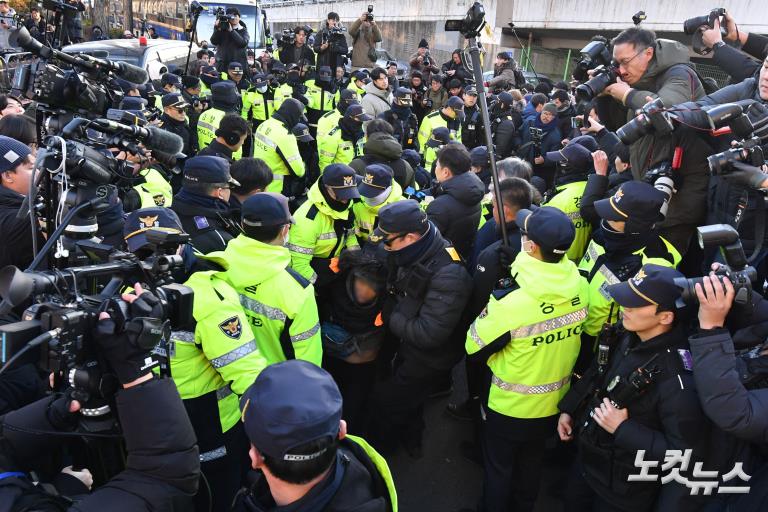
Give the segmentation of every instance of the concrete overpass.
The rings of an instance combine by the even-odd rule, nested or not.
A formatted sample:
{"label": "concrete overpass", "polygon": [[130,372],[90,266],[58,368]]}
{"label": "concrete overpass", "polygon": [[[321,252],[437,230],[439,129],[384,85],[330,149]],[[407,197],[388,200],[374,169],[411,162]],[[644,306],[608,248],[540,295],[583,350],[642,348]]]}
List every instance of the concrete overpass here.
{"label": "concrete overpass", "polygon": [[[641,26],[657,31],[657,36],[676,39],[689,45],[691,39],[682,32],[683,20],[706,14],[710,8],[722,6],[732,13],[742,31],[768,33],[768,8],[763,0],[734,0],[710,5],[691,0],[673,2],[656,0],[488,0],[484,4],[487,22],[493,29],[491,38],[483,38],[485,46],[491,54],[502,49],[519,49],[530,44],[533,48],[530,63],[521,52],[517,52],[518,60],[529,67],[531,62],[537,71],[562,78],[569,56],[573,59],[594,34],[600,34],[611,37],[632,24],[632,14],[644,10],[648,18]],[[329,11],[338,12],[343,22],[349,24],[371,5],[384,37],[383,47],[396,57],[405,60],[416,48],[422,36],[430,42],[433,55],[441,62],[448,61],[452,49],[463,46],[463,39],[457,34],[443,31],[444,20],[463,17],[473,0],[266,0],[262,4],[275,30],[302,23],[318,26]],[[486,59],[485,68],[490,69],[492,59]]]}

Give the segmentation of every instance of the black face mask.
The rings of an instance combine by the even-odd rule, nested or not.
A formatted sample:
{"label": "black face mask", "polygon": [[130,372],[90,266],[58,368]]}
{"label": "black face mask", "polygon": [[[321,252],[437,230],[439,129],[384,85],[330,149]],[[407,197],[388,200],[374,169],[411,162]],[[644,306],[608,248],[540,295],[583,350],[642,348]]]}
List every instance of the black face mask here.
{"label": "black face mask", "polygon": [[613,230],[606,221],[602,220],[600,226],[601,228],[606,252],[610,254],[630,254],[643,248],[647,242],[648,232],[626,234],[627,232],[620,232]]}
{"label": "black face mask", "polygon": [[332,199],[328,191],[327,187],[321,184],[320,189],[321,193],[325,200],[328,205],[332,210],[341,212],[347,210],[349,206],[349,202],[344,202],[334,199]]}

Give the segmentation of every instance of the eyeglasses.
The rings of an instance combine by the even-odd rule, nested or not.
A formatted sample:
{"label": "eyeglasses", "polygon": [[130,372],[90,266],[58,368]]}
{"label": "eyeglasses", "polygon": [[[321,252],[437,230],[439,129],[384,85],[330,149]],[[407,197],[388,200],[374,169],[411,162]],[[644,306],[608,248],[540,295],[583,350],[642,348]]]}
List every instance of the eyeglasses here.
{"label": "eyeglasses", "polygon": [[615,67],[619,67],[620,66],[626,68],[630,63],[647,49],[648,48],[643,48],[637,53],[632,57],[629,59],[625,59],[621,61],[618,61],[614,60],[613,63]]}
{"label": "eyeglasses", "polygon": [[394,242],[399,239],[403,238],[408,235],[406,234],[408,233],[404,233],[391,238],[387,238],[383,240],[383,244],[387,247],[391,247]]}

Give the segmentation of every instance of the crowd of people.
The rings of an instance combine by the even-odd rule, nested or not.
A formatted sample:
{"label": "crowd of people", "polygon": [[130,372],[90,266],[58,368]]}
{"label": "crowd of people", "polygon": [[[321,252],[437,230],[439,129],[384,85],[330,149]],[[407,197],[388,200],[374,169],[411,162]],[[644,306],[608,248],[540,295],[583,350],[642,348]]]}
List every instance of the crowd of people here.
{"label": "crowd of people", "polygon": [[[424,421],[425,403],[453,392],[455,370],[466,373],[466,402],[447,404],[445,421],[470,421],[475,436],[461,444],[468,461],[484,468],[479,511],[535,510],[537,501],[558,499],[567,511],[765,510],[768,436],[764,289],[767,275],[764,192],[768,178],[753,157],[768,106],[768,38],[740,29],[729,13],[714,27],[701,27],[701,38],[734,82],[718,90],[706,90],[688,55],[688,48],[640,27],[628,28],[609,42],[616,78],[590,100],[576,95],[575,83],[526,82],[510,51],[497,53],[484,100],[458,49],[440,66],[424,38],[411,58],[408,74],[399,78],[396,61],[377,67],[375,45],[383,37],[369,9],[349,26],[352,55],[337,13],[329,13],[320,31],[297,25],[289,42],[255,57],[237,7],[229,7],[210,38],[188,70],[172,69],[158,80],[138,84],[115,78],[110,86],[121,91],[119,109],[182,138],[180,153],[112,151],[132,165],[134,179],[98,215],[98,238],[142,258],[153,251],[150,230],[189,234],[176,280],[194,290],[193,323],[170,333],[170,379],[155,378],[146,351],[130,341],[141,318],[160,316],[160,300],[145,282],[124,293],[130,322],[100,314],[95,337],[121,387],[116,400],[128,455],[124,472],[87,495],[93,480],[88,470],[65,468],[68,481],[52,480],[35,487],[37,464],[57,438],[35,436],[34,431],[73,430],[83,395],[52,393],[33,362],[1,375],[0,501],[19,506],[78,496],[72,510],[171,510],[174,503],[188,510],[340,510],[397,511],[396,481],[385,460],[399,450],[419,459],[432,426]],[[0,266],[28,267],[48,234],[31,228],[28,216],[18,213],[30,203],[38,140],[27,98],[0,95]],[[708,108],[741,102],[752,146],[741,145],[737,132],[714,135]],[[629,141],[625,124],[661,114],[671,130],[661,134],[657,116]],[[711,175],[707,157],[730,147],[729,171]],[[566,468],[554,492],[541,486],[553,458]],[[491,139],[486,138],[479,101],[488,101]],[[658,99],[674,114],[651,112],[646,105]],[[3,317],[4,324],[22,318],[18,307]],[[699,238],[725,247],[719,255]]]}

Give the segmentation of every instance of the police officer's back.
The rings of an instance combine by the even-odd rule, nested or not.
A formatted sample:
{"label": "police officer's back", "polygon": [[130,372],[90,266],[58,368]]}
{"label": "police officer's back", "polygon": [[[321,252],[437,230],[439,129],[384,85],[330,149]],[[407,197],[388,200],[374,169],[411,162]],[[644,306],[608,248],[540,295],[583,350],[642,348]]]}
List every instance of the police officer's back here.
{"label": "police officer's back", "polygon": [[238,232],[238,228],[230,217],[230,211],[228,203],[231,185],[236,183],[230,176],[228,162],[222,158],[211,156],[198,156],[190,159],[185,163],[184,176],[182,188],[174,198],[172,209],[178,214],[185,232],[190,234],[190,244],[199,252],[204,254],[218,250],[223,250],[226,245]]}
{"label": "police officer's back", "polygon": [[266,121],[260,124],[254,135],[254,145],[255,153],[272,169],[274,179],[267,191],[281,193],[289,197],[293,196],[292,192],[306,172],[305,164],[301,157],[296,139],[291,130],[302,121],[304,107],[301,102],[293,98],[289,98],[281,104],[275,113]]}
{"label": "police officer's back", "polygon": [[327,135],[318,140],[318,157],[321,174],[327,166],[334,163],[348,164],[355,158],[363,155],[364,138],[363,123],[374,119],[366,113],[361,105],[353,104],[348,107],[343,117],[338,121],[338,125],[332,129]]}
{"label": "police officer's back", "polygon": [[197,153],[198,156],[214,156],[223,158],[231,164],[234,160],[239,159],[242,153],[244,145],[250,134],[250,129],[246,120],[237,114],[233,113],[228,113],[221,118],[217,127],[214,133],[215,137],[208,145]]}
{"label": "police officer's back", "polygon": [[[216,132],[224,116],[229,113],[241,114],[241,99],[233,82],[229,81],[221,81],[212,85],[211,90],[211,108],[201,113],[198,119],[197,128],[198,148],[201,150],[205,149],[216,137]],[[238,150],[234,155],[234,158],[239,158],[242,152]]]}
{"label": "police officer's back", "polygon": [[[392,477],[386,462],[365,440],[346,434],[346,424],[342,419],[342,398],[337,386],[330,375],[320,368],[303,361],[287,361],[269,367],[261,373],[242,400],[241,407],[246,431],[251,442],[250,456],[254,473],[251,481],[238,498],[233,510],[237,512],[272,510],[287,507],[296,510],[338,511],[361,510],[376,512],[392,512],[397,510],[397,498]],[[317,482],[307,490],[307,482]]]}

